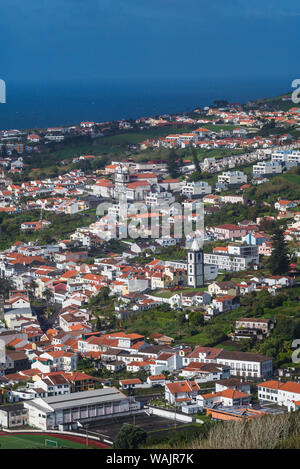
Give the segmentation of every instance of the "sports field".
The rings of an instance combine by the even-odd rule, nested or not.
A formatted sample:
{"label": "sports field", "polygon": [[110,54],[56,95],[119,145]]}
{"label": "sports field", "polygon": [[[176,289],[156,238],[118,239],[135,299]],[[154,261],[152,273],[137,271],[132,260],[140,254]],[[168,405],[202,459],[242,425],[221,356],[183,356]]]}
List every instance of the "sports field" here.
{"label": "sports field", "polygon": [[[11,434],[2,434],[0,436],[0,449],[55,449],[59,448],[64,449],[85,449],[86,445],[85,438],[69,436],[66,435],[57,437],[57,436],[50,434],[35,434],[31,433]],[[89,439],[89,448],[103,449],[107,446],[99,442]]]}

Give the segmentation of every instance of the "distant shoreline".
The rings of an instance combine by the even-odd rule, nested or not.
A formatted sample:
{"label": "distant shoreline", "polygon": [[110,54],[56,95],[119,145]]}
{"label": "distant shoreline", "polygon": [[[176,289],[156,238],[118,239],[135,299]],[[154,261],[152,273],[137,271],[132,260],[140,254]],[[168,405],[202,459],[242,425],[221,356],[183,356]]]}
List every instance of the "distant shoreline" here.
{"label": "distant shoreline", "polygon": [[277,96],[283,94],[284,89],[288,94],[291,81],[287,79],[282,79],[272,82],[259,79],[255,80],[236,82],[222,82],[222,80],[197,82],[166,82],[140,83],[136,84],[127,82],[90,84],[75,84],[68,86],[64,84],[52,86],[26,84],[22,85],[11,85],[7,82],[7,104],[0,104],[0,130],[17,129],[41,129],[54,126],[61,126],[76,125],[82,121],[102,122],[167,114],[182,114],[198,107],[210,106],[215,99],[244,103],[250,100],[255,100],[268,96]]}

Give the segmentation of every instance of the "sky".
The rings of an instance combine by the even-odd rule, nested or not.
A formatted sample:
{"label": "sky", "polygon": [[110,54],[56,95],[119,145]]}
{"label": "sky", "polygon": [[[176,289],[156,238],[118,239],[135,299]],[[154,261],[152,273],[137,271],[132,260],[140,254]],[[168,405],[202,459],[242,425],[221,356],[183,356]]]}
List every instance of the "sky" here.
{"label": "sky", "polygon": [[0,78],[12,83],[42,83],[46,85],[62,82],[132,81],[153,80],[197,80],[201,78],[237,79],[245,77],[282,77],[299,78],[300,0],[120,0],[0,0]]}

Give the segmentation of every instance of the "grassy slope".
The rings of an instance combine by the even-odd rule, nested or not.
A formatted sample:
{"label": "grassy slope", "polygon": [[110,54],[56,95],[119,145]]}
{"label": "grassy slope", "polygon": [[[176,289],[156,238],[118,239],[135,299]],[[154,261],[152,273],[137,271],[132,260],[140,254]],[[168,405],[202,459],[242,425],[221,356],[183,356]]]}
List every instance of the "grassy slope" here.
{"label": "grassy slope", "polygon": [[18,240],[27,241],[32,241],[39,240],[42,242],[46,242],[48,236],[52,239],[64,239],[71,233],[75,231],[77,227],[86,226],[96,221],[96,216],[94,208],[89,210],[72,215],[64,214],[58,214],[51,212],[43,212],[43,219],[50,221],[51,225],[44,230],[25,232],[21,230],[21,223],[27,221],[38,221],[40,217],[40,211],[32,211],[26,212],[16,215],[9,215],[5,214],[1,219],[1,230],[0,249],[6,249]]}

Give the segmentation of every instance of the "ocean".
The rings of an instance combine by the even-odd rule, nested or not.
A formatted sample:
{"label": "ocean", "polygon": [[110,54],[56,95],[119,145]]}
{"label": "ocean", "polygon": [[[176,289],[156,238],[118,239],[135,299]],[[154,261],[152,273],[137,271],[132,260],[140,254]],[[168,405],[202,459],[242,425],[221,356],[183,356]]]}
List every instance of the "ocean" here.
{"label": "ocean", "polygon": [[263,97],[270,97],[286,93],[292,90],[291,86],[292,78],[260,78],[256,79],[223,80],[219,79],[193,80],[178,80],[173,79],[132,82],[121,80],[102,81],[90,83],[15,83],[6,82],[6,104],[0,104],[0,130],[15,129],[43,128],[53,126],[73,125],[85,121],[103,122],[107,121],[142,117],[168,113],[184,112],[195,108],[210,105],[215,99],[225,99],[231,102],[245,102]]}

